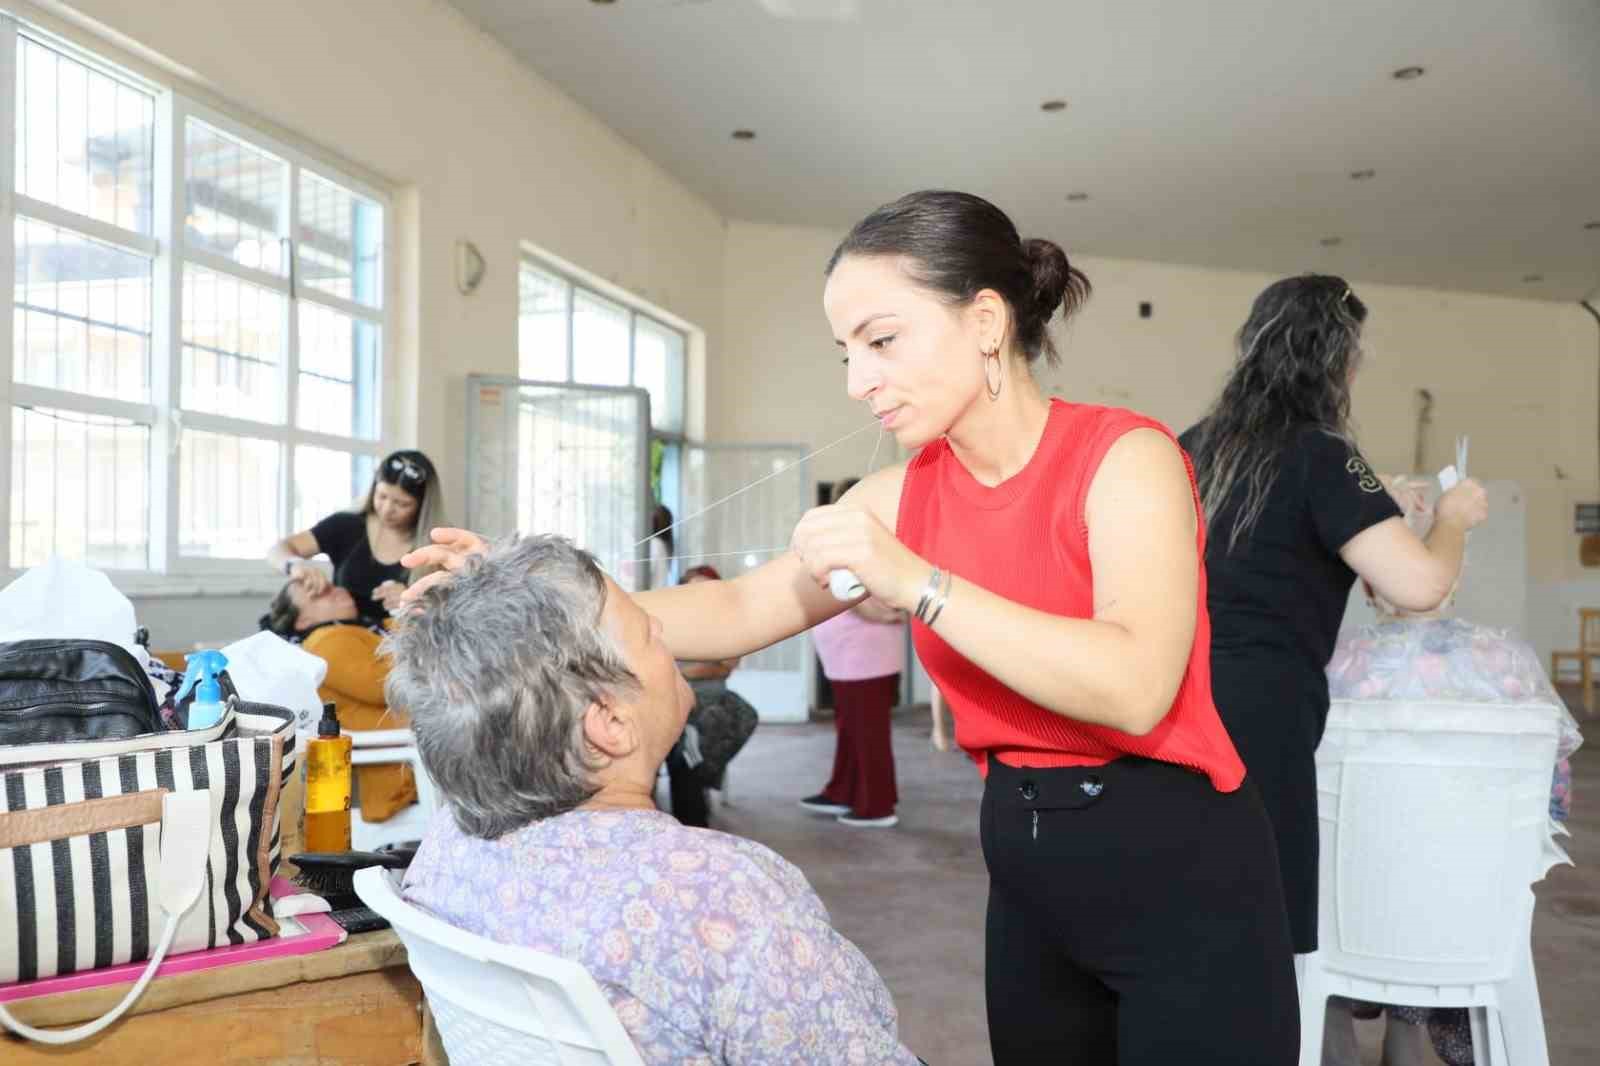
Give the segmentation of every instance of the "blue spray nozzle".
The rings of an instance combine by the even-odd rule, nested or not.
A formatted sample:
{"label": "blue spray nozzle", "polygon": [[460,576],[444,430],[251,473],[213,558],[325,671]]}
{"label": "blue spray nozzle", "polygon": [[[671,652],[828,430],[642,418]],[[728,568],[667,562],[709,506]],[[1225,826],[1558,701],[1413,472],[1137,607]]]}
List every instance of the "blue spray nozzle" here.
{"label": "blue spray nozzle", "polygon": [[185,656],[188,667],[175,699],[180,702],[193,690],[196,695],[196,703],[222,703],[222,692],[216,676],[228,666],[228,660],[222,652],[214,650],[205,650]]}

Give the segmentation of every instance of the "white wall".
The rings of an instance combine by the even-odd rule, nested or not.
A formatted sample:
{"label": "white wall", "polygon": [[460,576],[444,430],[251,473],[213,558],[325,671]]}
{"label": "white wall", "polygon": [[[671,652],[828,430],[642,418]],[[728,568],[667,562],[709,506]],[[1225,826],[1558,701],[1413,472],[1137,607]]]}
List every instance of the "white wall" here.
{"label": "white wall", "polygon": [[[1416,388],[1427,387],[1435,396],[1429,465],[1436,469],[1452,459],[1455,435],[1470,433],[1472,474],[1487,479],[1517,481],[1526,493],[1530,639],[1542,650],[1575,637],[1575,604],[1600,604],[1600,575],[1587,577],[1576,562],[1577,540],[1570,532],[1574,499],[1600,499],[1600,460],[1596,451],[1597,374],[1595,325],[1579,307],[1564,304],[1362,283],[1352,279],[1371,312],[1364,340],[1369,357],[1356,386],[1354,406],[1363,449],[1381,470],[1401,472],[1413,463]],[[863,421],[859,408],[844,396],[843,376],[820,304],[823,265],[843,232],[733,221],[728,230],[722,349],[708,366],[710,432],[729,440],[777,439],[826,444]],[[1073,261],[1089,275],[1096,291],[1086,307],[1058,336],[1064,366],[1041,374],[1041,382],[1071,399],[1134,407],[1183,430],[1203,412],[1233,360],[1232,338],[1255,296],[1273,276],[1083,256]],[[848,446],[818,460],[813,473],[827,479],[862,471],[868,452]],[[1141,300],[1154,304],[1150,320],[1137,317]]]}

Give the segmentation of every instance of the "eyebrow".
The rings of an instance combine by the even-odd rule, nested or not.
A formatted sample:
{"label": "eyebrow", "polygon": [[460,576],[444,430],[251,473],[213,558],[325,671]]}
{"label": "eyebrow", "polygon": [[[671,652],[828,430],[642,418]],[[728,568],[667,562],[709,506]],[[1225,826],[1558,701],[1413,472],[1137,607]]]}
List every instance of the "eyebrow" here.
{"label": "eyebrow", "polygon": [[[847,336],[854,337],[859,335],[870,325],[874,322],[884,318],[893,317],[894,312],[880,312],[869,316],[858,324]],[[835,344],[842,347],[844,345],[844,341],[836,339]]]}

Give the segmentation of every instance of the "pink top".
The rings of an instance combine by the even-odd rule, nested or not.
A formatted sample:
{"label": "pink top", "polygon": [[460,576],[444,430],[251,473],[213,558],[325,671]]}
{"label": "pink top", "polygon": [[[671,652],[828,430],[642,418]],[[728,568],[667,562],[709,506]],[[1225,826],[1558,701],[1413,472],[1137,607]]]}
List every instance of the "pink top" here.
{"label": "pink top", "polygon": [[874,623],[859,617],[852,609],[815,627],[812,632],[825,675],[832,681],[858,681],[893,675],[904,671],[906,658],[906,633],[902,623]]}

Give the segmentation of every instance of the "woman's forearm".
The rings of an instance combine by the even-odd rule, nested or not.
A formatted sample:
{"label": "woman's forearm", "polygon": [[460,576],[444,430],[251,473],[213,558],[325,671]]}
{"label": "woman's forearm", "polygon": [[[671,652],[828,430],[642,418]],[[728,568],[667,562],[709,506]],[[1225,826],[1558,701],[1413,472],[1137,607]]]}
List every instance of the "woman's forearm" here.
{"label": "woman's forearm", "polygon": [[1170,708],[1182,678],[1182,670],[1162,669],[1149,649],[1128,628],[1113,622],[1057,616],[1015,603],[958,577],[954,579],[944,610],[939,615],[933,630],[955,650],[996,680],[1036,704],[1062,716],[1139,735],[1152,730]]}
{"label": "woman's forearm", "polygon": [[724,581],[703,581],[633,594],[640,606],[662,623],[665,642],[676,659],[696,661],[726,660],[745,656],[794,635],[844,610],[848,605],[833,599],[830,593],[817,587],[797,558],[790,553],[737,578]]}
{"label": "woman's forearm", "polygon": [[1434,564],[1435,573],[1432,602],[1423,609],[1435,608],[1446,599],[1459,578],[1464,556],[1467,535],[1467,531],[1458,524],[1450,521],[1436,521],[1428,533],[1425,544]]}

